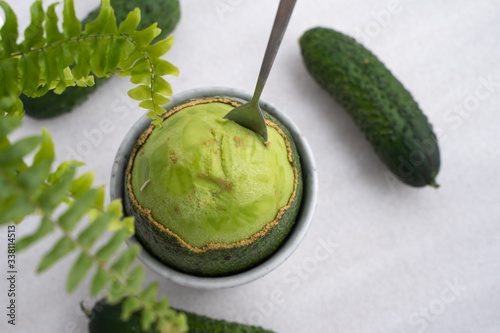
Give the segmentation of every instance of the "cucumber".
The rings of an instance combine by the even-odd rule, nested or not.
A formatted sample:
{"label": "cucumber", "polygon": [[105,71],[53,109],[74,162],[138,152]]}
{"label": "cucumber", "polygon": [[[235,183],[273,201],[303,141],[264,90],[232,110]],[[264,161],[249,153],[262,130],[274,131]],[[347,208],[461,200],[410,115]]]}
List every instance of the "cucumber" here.
{"label": "cucumber", "polygon": [[[94,307],[90,314],[89,329],[89,333],[134,333],[145,332],[141,330],[141,317],[140,312],[135,312],[131,317],[129,321],[125,322],[120,319],[122,307],[122,302],[115,305],[110,305],[102,298]],[[250,326],[232,322],[228,322],[224,320],[213,319],[208,317],[187,312],[183,312],[186,314],[189,329],[188,333],[273,333],[272,331],[264,329],[260,327]],[[152,327],[147,333],[159,333],[156,329]]]}
{"label": "cucumber", "polygon": [[319,84],[324,89],[345,108],[359,128],[363,131],[381,159],[395,176],[406,184],[417,187],[428,185],[438,187],[435,181],[440,165],[440,155],[436,136],[426,117],[408,91],[374,54],[350,37],[328,28],[317,27],[306,31],[300,39],[300,45],[304,63],[311,75]]}
{"label": "cucumber", "polygon": [[[137,7],[141,10],[141,20],[137,30],[145,29],[157,21],[158,27],[162,30],[160,35],[156,37],[156,40],[161,40],[171,33],[177,24],[180,18],[180,5],[179,0],[111,0],[111,5],[115,11],[116,20],[118,24],[124,20],[129,12],[133,10]],[[25,113],[31,117],[41,119],[54,117],[71,111],[73,107],[82,103],[87,99],[89,95],[105,82],[107,78],[98,78],[94,76],[95,85],[91,87],[68,87],[62,94],[58,95],[51,91],[40,97],[36,98],[31,98],[24,95],[20,96],[24,106]],[[90,13],[82,22],[83,27],[87,23],[94,21],[98,17],[100,10],[100,6]]]}

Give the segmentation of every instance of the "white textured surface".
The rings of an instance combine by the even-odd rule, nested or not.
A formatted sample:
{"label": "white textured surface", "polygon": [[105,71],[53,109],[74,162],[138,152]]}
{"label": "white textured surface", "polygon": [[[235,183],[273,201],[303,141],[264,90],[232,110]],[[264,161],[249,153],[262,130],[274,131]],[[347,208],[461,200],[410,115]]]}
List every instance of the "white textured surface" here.
{"label": "white textured surface", "polygon": [[[413,1],[409,0],[299,1],[263,95],[298,124],[314,150],[320,179],[319,200],[313,223],[303,243],[287,262],[262,279],[238,288],[214,291],[197,291],[160,280],[161,291],[168,296],[174,306],[212,316],[261,325],[279,332],[377,332],[500,332],[500,326],[500,159],[500,117],[499,16],[498,1],[436,0]],[[385,181],[386,169],[342,108],[315,84],[303,66],[297,40],[304,31],[318,25],[332,27],[355,36],[367,31],[361,39],[396,75],[413,94],[440,135],[442,167],[437,179],[442,187],[418,189]],[[182,19],[175,33],[176,44],[166,58],[180,68],[182,75],[171,80],[175,92],[205,86],[226,86],[252,92],[278,1],[219,0],[207,1],[182,0]],[[126,79],[114,78],[88,101],[70,114],[48,121],[36,121],[26,118],[23,129],[16,133],[16,137],[39,132],[43,125],[50,130],[56,142],[59,161],[79,150],[88,170],[97,170],[97,183],[108,184],[113,158],[124,134],[142,113],[125,94],[131,86]],[[0,234],[0,332],[74,333],[87,331],[85,318],[78,309],[78,302],[88,296],[87,284],[68,296],[64,290],[65,277],[74,257],[65,260],[40,277],[34,274],[37,263],[52,242],[47,241],[18,256],[18,319],[15,327],[6,324],[5,231],[2,227]],[[102,133],[102,142],[84,147],[87,135],[108,120],[113,120],[112,129]],[[9,1],[19,15],[21,25],[27,26],[29,0]],[[82,17],[98,4],[97,0],[77,1],[78,15]],[[391,8],[397,2],[397,12],[378,24],[375,13]],[[34,229],[33,220],[26,220],[19,228],[18,236]],[[486,98],[474,99],[478,93],[490,92]],[[159,277],[150,271],[146,278],[153,280]],[[483,86],[485,79],[494,82],[490,87]]]}

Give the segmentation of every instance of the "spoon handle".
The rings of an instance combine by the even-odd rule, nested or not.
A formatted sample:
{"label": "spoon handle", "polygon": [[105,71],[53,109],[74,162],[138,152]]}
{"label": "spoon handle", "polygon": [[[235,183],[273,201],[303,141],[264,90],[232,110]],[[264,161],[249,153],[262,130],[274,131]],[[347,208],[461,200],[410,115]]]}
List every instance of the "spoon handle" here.
{"label": "spoon handle", "polygon": [[260,71],[254,94],[252,98],[252,102],[258,103],[265,84],[269,75],[272,66],[278,50],[296,2],[296,0],[281,0],[278,9],[271,33],[266,50]]}

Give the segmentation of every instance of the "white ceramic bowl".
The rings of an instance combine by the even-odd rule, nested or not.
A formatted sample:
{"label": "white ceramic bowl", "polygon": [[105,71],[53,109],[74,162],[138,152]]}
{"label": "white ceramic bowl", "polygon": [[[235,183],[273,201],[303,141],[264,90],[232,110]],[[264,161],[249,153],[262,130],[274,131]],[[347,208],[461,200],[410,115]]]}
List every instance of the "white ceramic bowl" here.
{"label": "white ceramic bowl", "polygon": [[[240,273],[221,277],[203,277],[186,274],[168,266],[160,261],[156,257],[145,250],[141,251],[139,258],[144,264],[160,275],[180,285],[202,289],[210,289],[229,288],[245,284],[260,278],[273,270],[285,261],[297,247],[304,237],[311,222],[316,205],[318,183],[315,162],[310,147],[296,125],[284,114],[270,104],[261,100],[261,108],[278,119],[287,127],[293,138],[300,156],[304,188],[300,210],[296,218],[295,223],[287,238],[274,254],[259,265]],[[112,170],[110,191],[111,200],[124,197],[125,170],[133,148],[140,136],[150,124],[151,119],[143,115],[133,126],[126,135],[120,146],[115,158]],[[251,95],[231,88],[200,88],[191,90],[175,95],[169,104],[165,106],[167,110],[188,100],[206,97],[227,97],[234,100],[245,102],[251,100]],[[128,243],[139,242],[134,236]]]}

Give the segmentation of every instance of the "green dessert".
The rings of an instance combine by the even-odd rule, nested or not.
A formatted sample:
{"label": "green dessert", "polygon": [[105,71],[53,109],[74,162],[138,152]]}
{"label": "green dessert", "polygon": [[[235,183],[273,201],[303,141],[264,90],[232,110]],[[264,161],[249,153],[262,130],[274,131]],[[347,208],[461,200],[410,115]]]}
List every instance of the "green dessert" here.
{"label": "green dessert", "polygon": [[188,102],[169,111],[165,116],[161,127],[156,128],[152,126],[142,135],[132,154],[127,171],[126,207],[137,219],[136,233],[138,237],[150,251],[166,263],[180,270],[199,275],[223,275],[241,271],[261,262],[276,250],[285,238],[292,226],[299,207],[302,189],[299,160],[291,136],[280,122],[266,114],[270,141],[264,143],[261,137],[247,129],[222,117],[238,104],[232,100],[211,98]]}

